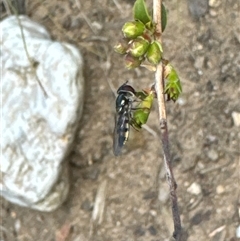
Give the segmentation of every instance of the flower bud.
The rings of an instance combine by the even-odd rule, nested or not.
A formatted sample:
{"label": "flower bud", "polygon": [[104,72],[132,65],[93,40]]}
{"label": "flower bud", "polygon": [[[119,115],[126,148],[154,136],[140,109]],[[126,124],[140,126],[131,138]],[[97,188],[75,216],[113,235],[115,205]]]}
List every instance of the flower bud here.
{"label": "flower bud", "polygon": [[156,64],[155,65],[159,63],[162,57],[162,47],[160,43],[156,41],[152,42],[154,43],[151,43],[148,49],[147,53],[147,57],[148,61],[152,64]]}
{"label": "flower bud", "polygon": [[125,39],[123,39],[114,46],[114,48],[115,52],[116,52],[120,54],[125,54],[127,51],[129,46],[128,45],[129,40],[128,40],[124,38]]}
{"label": "flower bud", "polygon": [[130,54],[127,54],[125,57],[125,64],[126,68],[131,69],[138,67],[139,67],[142,61],[138,58],[134,57]]}
{"label": "flower bud", "polygon": [[164,74],[163,72],[164,76],[164,79],[166,79],[168,75],[169,75],[173,68],[171,64],[167,63],[168,64],[164,65]]}
{"label": "flower bud", "polygon": [[139,21],[131,21],[133,22],[129,22],[125,23],[122,29],[123,33],[126,38],[133,39],[143,34],[143,33],[145,29],[145,27],[143,23]]}
{"label": "flower bud", "polygon": [[142,37],[138,37],[132,41],[130,45],[129,52],[132,56],[136,57],[140,57],[144,55],[146,52],[149,46],[149,42],[145,39]]}
{"label": "flower bud", "polygon": [[[153,102],[154,96],[153,92],[151,92],[148,94],[147,94],[143,92],[142,93],[141,95],[144,96],[145,94],[145,97],[143,97],[142,101],[140,101],[136,108],[136,109],[133,114],[132,122],[131,124],[138,130],[143,126],[141,125],[146,124],[147,121],[150,113]],[[141,92],[137,93],[140,94],[140,93]]]}
{"label": "flower bud", "polygon": [[164,78],[166,79],[165,92],[167,94],[168,98],[168,100],[172,100],[171,99],[175,102],[178,98],[181,92],[182,92],[182,88],[180,80],[178,75],[176,71],[171,64],[167,64],[164,69]]}

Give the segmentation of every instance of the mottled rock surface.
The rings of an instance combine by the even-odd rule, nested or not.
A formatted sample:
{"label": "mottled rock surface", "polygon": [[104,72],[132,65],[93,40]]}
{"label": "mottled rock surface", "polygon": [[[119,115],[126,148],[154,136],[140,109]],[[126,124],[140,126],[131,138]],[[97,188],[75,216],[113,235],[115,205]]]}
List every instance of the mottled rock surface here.
{"label": "mottled rock surface", "polygon": [[[67,164],[65,160],[70,150],[82,111],[83,103],[84,81],[82,74],[82,58],[78,50],[72,45],[52,41],[49,34],[44,27],[24,16],[20,18],[26,44],[25,49],[18,21],[15,17],[9,17],[1,22],[2,36],[1,49],[2,67],[2,121],[3,135],[0,185],[2,190],[1,194],[9,201],[21,205],[44,211],[51,211],[57,208],[65,199],[68,193],[69,186]],[[28,52],[27,56],[26,47]]]}

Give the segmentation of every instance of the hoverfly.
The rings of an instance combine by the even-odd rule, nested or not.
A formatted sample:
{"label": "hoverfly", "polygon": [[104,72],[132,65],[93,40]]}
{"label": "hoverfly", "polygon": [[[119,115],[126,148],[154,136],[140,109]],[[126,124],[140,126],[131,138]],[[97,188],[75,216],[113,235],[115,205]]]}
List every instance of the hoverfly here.
{"label": "hoverfly", "polygon": [[136,99],[135,92],[134,88],[129,85],[128,86],[126,81],[122,86],[121,85],[117,91],[118,97],[117,95],[116,102],[116,113],[114,134],[113,147],[113,151],[115,156],[116,156],[120,155],[123,147],[128,139],[132,116],[132,104],[135,99]]}
{"label": "hoverfly", "polygon": [[[141,129],[142,125],[146,123],[148,119],[153,101],[154,97],[154,90],[144,91],[145,90],[136,92],[132,86],[128,85],[126,81],[117,91],[116,108],[117,115],[116,113],[114,134],[113,147],[113,151],[115,156],[120,155],[123,147],[126,143],[128,139],[129,135],[130,127],[131,126],[138,131]],[[137,103],[133,106],[134,101]]]}

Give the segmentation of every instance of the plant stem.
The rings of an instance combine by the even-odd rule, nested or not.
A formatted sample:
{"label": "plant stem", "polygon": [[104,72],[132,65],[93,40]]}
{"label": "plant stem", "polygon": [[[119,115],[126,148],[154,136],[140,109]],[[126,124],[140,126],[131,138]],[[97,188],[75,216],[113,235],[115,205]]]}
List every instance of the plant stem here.
{"label": "plant stem", "polygon": [[[174,174],[173,174],[171,161],[169,143],[166,111],[164,93],[163,65],[161,61],[156,67],[155,80],[155,88],[157,95],[158,104],[159,112],[159,119],[161,134],[161,139],[164,156],[164,160],[166,173],[166,176],[170,191],[170,196],[172,212],[173,217],[174,229],[173,237],[178,241],[181,241],[181,222],[178,207],[177,196],[176,191],[177,185],[174,178]],[[155,37],[158,42],[162,43],[161,13],[161,6],[162,0],[153,0],[153,20],[156,25]]]}

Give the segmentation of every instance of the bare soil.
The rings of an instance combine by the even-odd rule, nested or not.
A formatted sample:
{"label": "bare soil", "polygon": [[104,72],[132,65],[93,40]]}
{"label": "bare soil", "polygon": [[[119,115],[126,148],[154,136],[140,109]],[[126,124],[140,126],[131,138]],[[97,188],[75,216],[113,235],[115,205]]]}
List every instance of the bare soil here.
{"label": "bare soil", "polygon": [[[95,241],[166,241],[173,233],[172,219],[159,135],[158,114],[155,104],[147,125],[153,132],[144,129],[140,132],[131,129],[130,138],[122,156],[116,158],[112,151],[112,135],[114,126],[115,100],[114,91],[127,80],[136,90],[150,86],[154,80],[154,74],[143,68],[129,71],[124,68],[122,57],[113,52],[113,45],[122,37],[121,30],[123,23],[132,18],[132,6],[134,1],[91,0],[87,1],[44,1],[32,0],[27,3],[27,14],[34,20],[46,26],[55,40],[69,42],[77,46],[82,53],[85,63],[86,96],[83,114],[72,152],[68,159],[70,167],[71,187],[68,199],[59,209],[51,213],[43,213],[16,206],[1,199],[3,206],[1,213],[3,241],[86,241],[90,240]],[[184,234],[183,240],[192,241],[236,241],[236,228],[239,224],[240,154],[239,128],[233,124],[232,111],[240,112],[240,76],[240,0],[219,1],[215,0],[215,4],[203,18],[195,20],[189,15],[186,1],[165,1],[168,12],[168,24],[163,36],[163,44],[165,56],[177,69],[183,85],[183,93],[177,103],[167,103],[169,132],[174,173],[178,186],[177,192]],[[106,185],[105,206],[101,219],[93,220],[93,209],[96,204],[96,195]],[[202,193],[194,194],[189,188],[194,182]]]}

